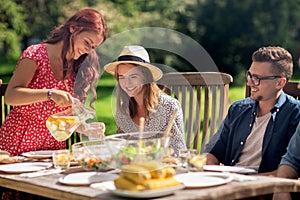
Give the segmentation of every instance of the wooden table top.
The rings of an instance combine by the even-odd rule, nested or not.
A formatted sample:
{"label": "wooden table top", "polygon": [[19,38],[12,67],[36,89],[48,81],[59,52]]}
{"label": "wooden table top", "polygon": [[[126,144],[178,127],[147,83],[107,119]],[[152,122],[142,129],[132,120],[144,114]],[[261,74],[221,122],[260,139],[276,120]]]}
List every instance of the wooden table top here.
{"label": "wooden table top", "polygon": [[[241,199],[279,192],[300,192],[300,181],[273,177],[259,176],[254,176],[256,180],[237,182],[239,181],[232,181],[226,184],[214,187],[193,189],[186,189],[177,191],[172,195],[161,197],[156,199],[166,200],[199,199],[203,200],[204,199],[210,200],[217,199]],[[59,178],[67,175],[63,173],[47,175],[31,178],[26,178],[16,174],[10,174],[0,173],[0,186],[33,194],[55,199],[71,199],[75,200],[100,199],[106,200],[117,199],[124,199],[116,196],[107,191],[103,191],[86,186],[71,186],[63,185],[58,182]],[[76,172],[80,168],[71,168],[71,171]]]}

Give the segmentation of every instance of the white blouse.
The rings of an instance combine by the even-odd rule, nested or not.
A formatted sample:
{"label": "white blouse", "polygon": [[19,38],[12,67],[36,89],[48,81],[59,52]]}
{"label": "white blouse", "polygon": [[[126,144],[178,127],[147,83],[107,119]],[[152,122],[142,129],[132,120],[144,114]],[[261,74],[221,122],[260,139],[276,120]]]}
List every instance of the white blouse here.
{"label": "white blouse", "polygon": [[[180,104],[178,100],[168,95],[162,93],[160,96],[160,100],[157,106],[153,112],[149,113],[149,117],[145,121],[144,131],[159,131],[164,132],[166,129],[170,118],[174,110],[177,108],[178,111],[174,122],[170,132],[170,146],[174,151],[174,155],[179,155],[179,149],[186,149],[186,146],[184,138],[184,126],[182,109]],[[129,115],[125,115],[118,110],[116,112],[116,120],[117,126],[119,130],[125,133],[134,132],[138,132],[138,126],[134,123]]]}

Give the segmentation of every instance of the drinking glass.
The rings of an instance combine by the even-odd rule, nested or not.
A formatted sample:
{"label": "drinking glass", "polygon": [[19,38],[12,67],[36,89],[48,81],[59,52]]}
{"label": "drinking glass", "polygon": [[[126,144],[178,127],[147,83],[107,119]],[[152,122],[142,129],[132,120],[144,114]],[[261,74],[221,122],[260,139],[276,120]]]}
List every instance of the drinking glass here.
{"label": "drinking glass", "polygon": [[207,158],[206,157],[206,153],[198,154],[197,150],[196,152],[195,150],[194,152],[190,154],[190,157],[188,161],[188,167],[189,171],[203,171],[203,167],[206,163]]}
{"label": "drinking glass", "polygon": [[188,161],[190,151],[188,150],[180,150],[179,153],[179,157],[181,162],[181,166],[184,167],[188,167],[187,164],[187,159]]}
{"label": "drinking glass", "polygon": [[69,168],[70,164],[70,150],[66,149],[62,149],[64,150],[56,150],[54,151],[52,156],[54,167],[60,169],[65,169]]}
{"label": "drinking glass", "polygon": [[88,124],[87,123],[86,128],[87,131],[86,131],[88,138],[89,141],[102,140],[104,139],[104,135],[102,127],[99,124],[95,123],[90,123],[92,124]]}

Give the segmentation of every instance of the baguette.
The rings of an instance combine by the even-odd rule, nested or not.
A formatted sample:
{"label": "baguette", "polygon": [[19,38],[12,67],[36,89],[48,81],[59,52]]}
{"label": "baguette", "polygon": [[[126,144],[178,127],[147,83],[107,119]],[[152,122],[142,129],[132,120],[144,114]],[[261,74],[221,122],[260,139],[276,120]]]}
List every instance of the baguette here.
{"label": "baguette", "polygon": [[151,179],[151,175],[149,171],[146,169],[140,166],[134,165],[124,165],[123,167],[122,165],[122,170],[120,174],[120,176],[130,180],[131,181],[136,184],[141,184],[146,180]]}
{"label": "baguette", "polygon": [[141,190],[145,190],[145,187],[142,185],[136,184],[129,180],[123,177],[118,177],[118,178],[114,180],[115,187],[118,189],[124,190],[137,191]]}
{"label": "baguette", "polygon": [[147,162],[141,163],[136,163],[136,165],[143,167],[149,171],[151,175],[152,178],[162,178],[173,177],[171,176],[175,175],[175,170],[171,167],[164,164],[160,162],[154,161],[155,160]]}
{"label": "baguette", "polygon": [[172,177],[167,177],[169,178],[164,178],[152,179],[146,180],[143,184],[146,190],[152,190],[164,188],[175,186],[177,186],[181,184],[181,183],[176,180]]}
{"label": "baguette", "polygon": [[115,187],[117,188],[117,189],[133,191],[150,190],[152,190],[176,186],[180,185],[181,183],[177,181],[172,177],[167,178],[151,179],[146,180],[141,184],[137,184],[128,179],[124,177],[121,176],[114,180]]}

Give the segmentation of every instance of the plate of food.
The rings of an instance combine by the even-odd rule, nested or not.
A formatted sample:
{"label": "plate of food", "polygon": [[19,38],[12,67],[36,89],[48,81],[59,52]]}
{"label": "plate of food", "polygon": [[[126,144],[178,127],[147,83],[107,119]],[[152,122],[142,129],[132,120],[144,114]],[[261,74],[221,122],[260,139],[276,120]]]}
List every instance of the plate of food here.
{"label": "plate of food", "polygon": [[8,164],[15,163],[24,159],[24,157],[20,156],[11,156],[9,152],[2,150],[0,150],[0,163]]}
{"label": "plate of food", "polygon": [[69,174],[65,176],[60,178],[59,181],[61,184],[75,186],[85,186],[95,183],[106,181],[111,181],[118,177],[116,174],[107,173],[97,172],[78,172],[80,173],[75,173]]}
{"label": "plate of food", "polygon": [[150,161],[136,162],[133,164],[123,165],[121,169],[120,175],[114,181],[115,189],[111,190],[107,189],[113,194],[119,196],[133,198],[153,198],[172,194],[176,191],[183,189],[185,186],[174,178],[175,173],[175,169],[161,162],[153,160],[148,160]]}
{"label": "plate of food", "polygon": [[2,165],[0,167],[0,171],[7,173],[13,173],[11,174],[21,173],[32,172],[46,169],[51,167],[52,165],[52,163],[40,162],[25,162],[23,163],[17,163]]}
{"label": "plate of food", "polygon": [[174,176],[175,179],[179,182],[180,182],[184,184],[186,188],[200,188],[216,186],[225,184],[230,182],[233,180],[233,176],[231,174],[227,174],[218,172],[188,172],[190,173],[179,174]]}
{"label": "plate of food", "polygon": [[214,165],[204,165],[203,168],[204,171],[222,172],[231,172],[243,174],[256,174],[257,172],[256,170],[248,168],[235,166],[230,166]]}
{"label": "plate of food", "polygon": [[43,159],[52,158],[52,155],[54,150],[41,150],[37,151],[31,151],[22,153],[22,156],[29,158],[38,159]]}
{"label": "plate of food", "polygon": [[166,188],[150,190],[134,191],[127,190],[113,189],[112,190],[108,189],[112,194],[123,197],[132,198],[154,198],[163,196],[170,195],[179,190],[183,189],[185,186],[182,184],[180,184],[180,185],[168,187]]}

